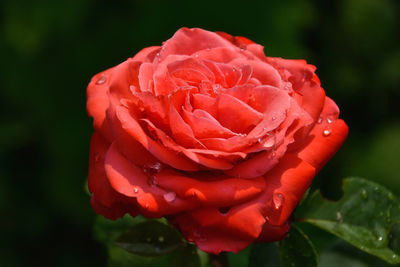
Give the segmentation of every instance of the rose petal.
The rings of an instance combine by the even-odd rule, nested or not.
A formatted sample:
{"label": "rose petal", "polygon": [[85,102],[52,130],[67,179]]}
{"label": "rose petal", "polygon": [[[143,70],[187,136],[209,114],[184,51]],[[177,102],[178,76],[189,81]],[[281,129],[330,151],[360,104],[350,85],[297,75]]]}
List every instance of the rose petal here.
{"label": "rose petal", "polygon": [[180,155],[178,155],[174,152],[167,149],[148,137],[136,120],[132,117],[127,108],[119,105],[116,109],[116,115],[121,123],[123,130],[129,135],[136,140],[141,144],[152,154],[158,159],[162,162],[175,168],[182,170],[191,171],[198,170],[198,165]]}
{"label": "rose petal", "polygon": [[153,74],[153,68],[151,63],[142,63],[140,67],[138,77],[140,89],[140,91],[145,92],[151,92],[153,93],[150,87],[149,88],[150,82],[151,80],[152,82]]}
{"label": "rose petal", "polygon": [[93,195],[92,194],[90,201],[90,203],[93,209],[97,214],[101,214],[102,215],[106,218],[112,220],[123,217],[126,213],[129,213],[132,217],[136,217],[138,215],[138,211],[135,208],[128,204],[129,205],[122,203],[124,202],[117,202],[113,203],[110,207],[105,206],[97,200],[97,198]]}
{"label": "rose petal", "polygon": [[178,226],[185,238],[196,243],[197,247],[202,250],[209,253],[218,254],[223,251],[227,251],[236,253],[242,250],[252,243],[259,235],[265,222],[264,216],[262,215],[258,206],[246,203],[231,208],[228,212],[223,214],[216,208],[212,208],[198,209],[192,212],[184,213],[177,215],[172,218],[172,223]]}
{"label": "rose petal", "polygon": [[169,116],[170,123],[171,132],[172,130],[172,135],[177,143],[183,145],[184,147],[197,148],[202,147],[200,148],[205,148],[203,144],[198,140],[196,138],[190,126],[185,122],[181,116],[177,111],[174,106],[175,105],[170,105]]}
{"label": "rose petal", "polygon": [[227,138],[237,135],[230,130],[224,127],[214,118],[210,114],[203,110],[196,109],[193,113],[189,112],[185,109],[183,109],[182,115],[184,119],[190,126],[196,138],[206,138],[210,136],[217,137]]}
{"label": "rose petal", "polygon": [[209,206],[225,207],[235,205],[243,202],[255,197],[263,191],[266,185],[262,177],[250,180],[226,177],[221,177],[217,180],[209,181],[198,178],[191,178],[176,172],[164,171],[156,175],[158,181],[158,185],[166,190],[176,192],[177,195],[183,198],[189,197],[197,199],[202,205]]}
{"label": "rose petal", "polygon": [[[199,164],[212,169],[223,170],[227,170],[232,168],[233,166],[231,163],[223,159],[216,159],[205,157],[201,155],[195,153],[189,149],[181,146],[176,143],[164,133],[159,129],[158,129],[149,121],[143,118],[142,121],[146,122],[151,129],[151,131],[155,132],[157,136],[165,147],[175,151],[179,154],[181,153],[191,160]],[[193,142],[198,142],[198,144],[194,143],[194,147],[204,147],[200,142],[193,138]]]}
{"label": "rose petal", "polygon": [[238,53],[235,48],[234,50],[232,47],[226,48],[228,47],[216,47],[218,48],[213,48],[209,49],[201,50],[195,53],[194,56],[204,61],[219,63],[229,63],[233,60],[238,58],[247,59],[245,55]]}
{"label": "rose petal", "polygon": [[111,131],[108,125],[105,121],[106,111],[109,105],[108,92],[108,88],[109,80],[111,77],[113,70],[114,69],[110,69],[106,71],[98,74],[93,77],[87,88],[87,100],[86,107],[88,115],[93,118],[93,126],[95,130],[100,132],[107,140],[112,140]]}
{"label": "rose petal", "polygon": [[306,162],[300,159],[296,155],[288,153],[284,156],[276,167],[265,175],[266,183],[269,185],[262,196],[257,200],[263,203],[268,203],[265,213],[268,218],[269,223],[272,225],[281,225],[285,223],[291,215],[293,211],[300,201],[305,192],[310,185],[316,173],[315,168]]}
{"label": "rose petal", "polygon": [[163,46],[164,49],[161,57],[159,58],[162,60],[169,55],[191,55],[196,52],[202,50],[209,48],[226,47],[234,47],[231,43],[218,35],[216,33],[197,28],[190,29],[186,28],[181,28],[175,33],[171,39],[167,40]]}
{"label": "rose petal", "polygon": [[92,194],[96,195],[97,202],[104,206],[109,207],[118,200],[119,197],[117,193],[111,188],[106,176],[104,166],[104,160],[105,154],[108,149],[110,145],[108,141],[103,138],[98,132],[94,132],[91,138],[89,156],[89,163],[88,184],[89,190]]}
{"label": "rose petal", "polygon": [[348,128],[343,120],[337,119],[339,111],[335,103],[331,99],[327,97],[325,103],[321,116],[321,123],[317,123],[311,131],[305,141],[303,146],[297,149],[298,153],[297,152],[298,157],[309,163],[319,171],[341,146],[346,138],[348,133]]}
{"label": "rose petal", "polygon": [[217,115],[217,110],[216,99],[210,96],[209,96],[202,94],[192,94],[192,98],[193,100],[192,102],[193,108],[203,110],[210,114],[211,116],[215,118]]}
{"label": "rose petal", "polygon": [[258,112],[242,101],[227,94],[219,94],[217,100],[217,111],[218,113],[217,118],[220,123],[225,127],[235,132],[240,133],[245,133],[249,131],[253,127],[259,123],[263,119],[264,115]]}
{"label": "rose petal", "polygon": [[169,192],[155,186],[150,185],[148,181],[149,177],[146,176],[143,171],[136,166],[132,164],[118,152],[116,145],[112,144],[107,153],[105,159],[105,166],[106,174],[111,185],[117,192],[129,198],[135,198],[142,211],[147,213],[148,216],[157,216],[171,214],[190,209],[195,206],[191,200],[183,200],[177,196],[172,199],[167,199],[163,196]]}

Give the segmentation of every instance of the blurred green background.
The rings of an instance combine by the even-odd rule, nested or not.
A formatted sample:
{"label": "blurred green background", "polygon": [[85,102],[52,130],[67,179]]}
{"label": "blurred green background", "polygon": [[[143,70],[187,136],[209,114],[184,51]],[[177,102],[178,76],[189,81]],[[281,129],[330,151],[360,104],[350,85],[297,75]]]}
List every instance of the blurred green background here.
{"label": "blurred green background", "polygon": [[[83,189],[87,175],[88,147],[92,126],[85,110],[85,90],[90,79],[94,74],[120,63],[146,46],[158,45],[183,26],[222,31],[247,37],[265,46],[266,55],[290,58],[305,58],[308,62],[317,66],[317,73],[328,96],[332,97],[341,109],[341,115],[350,127],[349,137],[342,148],[320,173],[316,181],[328,195],[336,196],[335,187],[340,178],[347,176],[362,176],[385,185],[396,193],[400,194],[400,71],[400,1],[393,0],[265,1],[218,1],[212,0],[175,2],[171,1],[51,0],[19,1],[15,0],[1,0],[0,5],[0,67],[0,266],[106,266],[106,249],[92,237],[92,226],[95,216],[89,205],[89,198]],[[330,257],[338,259],[331,252]]]}

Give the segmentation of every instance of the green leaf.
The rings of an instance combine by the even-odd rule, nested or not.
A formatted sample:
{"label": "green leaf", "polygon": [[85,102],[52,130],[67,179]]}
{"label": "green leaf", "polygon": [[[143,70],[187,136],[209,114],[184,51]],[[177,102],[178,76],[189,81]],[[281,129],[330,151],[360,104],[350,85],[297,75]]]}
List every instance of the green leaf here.
{"label": "green leaf", "polygon": [[278,247],[277,247],[276,243],[254,243],[251,248],[248,267],[278,267],[280,266],[279,255]]}
{"label": "green leaf", "polygon": [[251,245],[249,247],[237,253],[228,253],[229,266],[232,267],[237,267],[248,266],[249,261],[249,257]]}
{"label": "green leaf", "polygon": [[184,244],[178,231],[170,226],[155,220],[151,220],[135,225],[118,237],[114,243],[129,252],[137,255],[146,256],[159,256],[173,251]]}
{"label": "green leaf", "polygon": [[196,246],[192,244],[187,243],[179,248],[175,251],[175,252],[171,254],[171,259],[169,262],[169,266],[174,267],[200,267],[201,263],[199,255],[198,255]]}
{"label": "green leaf", "polygon": [[348,178],[344,180],[343,189],[344,192],[342,198],[338,201],[331,201],[324,199],[318,191],[313,193],[303,204],[296,213],[300,220],[312,224],[329,232],[348,242],[358,248],[366,252],[376,256],[392,264],[400,263],[400,255],[396,253],[393,247],[396,246],[398,233],[394,231],[389,239],[390,232],[396,223],[400,223],[400,203],[398,198],[385,188],[372,182],[359,178]]}
{"label": "green leaf", "polygon": [[292,225],[291,229],[287,237],[280,242],[280,250],[281,266],[284,267],[313,267],[317,266],[318,262],[318,256],[315,248],[312,243],[309,239],[296,225]]}

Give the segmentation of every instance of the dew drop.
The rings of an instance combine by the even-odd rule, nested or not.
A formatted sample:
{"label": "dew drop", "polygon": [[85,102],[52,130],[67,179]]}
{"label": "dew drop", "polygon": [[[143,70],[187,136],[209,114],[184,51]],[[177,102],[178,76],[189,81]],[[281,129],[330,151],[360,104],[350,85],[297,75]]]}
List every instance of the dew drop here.
{"label": "dew drop", "polygon": [[317,121],[318,124],[321,124],[323,120],[322,116],[321,118],[320,116],[319,119]]}
{"label": "dew drop", "polygon": [[150,164],[143,166],[143,172],[148,175],[151,176],[158,173],[162,170],[162,164],[160,162],[156,162],[152,164]]}
{"label": "dew drop", "polygon": [[169,202],[173,202],[176,198],[176,193],[174,192],[167,192],[169,193],[165,193],[163,196],[165,200],[165,201]]}
{"label": "dew drop", "polygon": [[271,117],[272,121],[273,121],[277,119],[278,118],[274,115],[273,117],[272,115],[272,119]]}
{"label": "dew drop", "polygon": [[133,189],[134,193],[138,193],[139,191],[140,190],[136,187]]}
{"label": "dew drop", "polygon": [[383,239],[382,235],[381,237],[380,235],[378,238],[378,241],[382,241]]}
{"label": "dew drop", "polygon": [[284,202],[284,196],[280,193],[274,193],[273,196],[273,200],[274,208],[277,210],[279,210],[282,206]]}
{"label": "dew drop", "polygon": [[276,152],[274,152],[276,151],[272,152],[271,156],[274,157],[276,156]]}
{"label": "dew drop", "polygon": [[258,138],[257,142],[260,143],[261,143],[261,138]]}
{"label": "dew drop", "polygon": [[327,119],[327,123],[331,124],[333,121],[333,119],[329,117]]}
{"label": "dew drop", "polygon": [[328,136],[331,134],[331,130],[329,129],[327,129],[323,131],[323,136],[327,137]]}
{"label": "dew drop", "polygon": [[363,199],[367,199],[368,198],[368,194],[366,190],[364,189],[362,189],[361,194],[361,195]]}
{"label": "dew drop", "polygon": [[107,80],[106,74],[105,76],[104,74],[102,75],[101,76],[96,82],[97,86],[98,85],[104,84]]}

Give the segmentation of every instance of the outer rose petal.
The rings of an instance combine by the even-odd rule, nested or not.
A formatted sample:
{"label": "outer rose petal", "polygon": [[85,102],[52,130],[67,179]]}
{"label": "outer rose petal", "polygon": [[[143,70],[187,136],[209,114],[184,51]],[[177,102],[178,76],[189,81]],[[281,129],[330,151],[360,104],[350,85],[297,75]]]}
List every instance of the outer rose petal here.
{"label": "outer rose petal", "polygon": [[235,205],[251,199],[260,194],[265,189],[266,185],[263,178],[259,177],[251,180],[220,176],[218,180],[203,180],[202,177],[196,178],[187,177],[179,173],[170,171],[163,171],[156,175],[159,187],[175,192],[180,196],[184,198],[193,198],[201,202],[203,206],[225,207]]}
{"label": "outer rose petal", "polygon": [[110,145],[98,132],[94,132],[91,138],[90,146],[89,159],[89,163],[88,186],[90,192],[97,196],[96,198],[96,202],[100,203],[104,206],[111,207],[113,203],[117,201],[119,197],[117,193],[112,189],[108,181],[105,173],[104,164],[105,153],[106,153]]}
{"label": "outer rose petal", "polygon": [[316,173],[315,168],[306,162],[300,159],[296,156],[292,154],[286,154],[280,161],[278,165],[265,175],[266,183],[269,185],[264,193],[264,196],[261,196],[259,201],[269,201],[265,213],[270,224],[278,226],[284,224],[289,218],[293,211],[300,201],[305,192],[310,185]]}
{"label": "outer rose petal", "polygon": [[122,217],[127,213],[129,213],[132,217],[136,217],[138,214],[137,210],[130,204],[123,204],[125,203],[119,201],[114,203],[109,207],[107,207],[103,205],[99,202],[98,201],[94,195],[92,195],[90,201],[92,207],[95,212],[102,215],[106,218],[112,220]]}
{"label": "outer rose petal", "polygon": [[144,174],[143,170],[132,164],[118,152],[116,145],[112,144],[106,155],[105,162],[105,166],[106,174],[112,187],[121,194],[129,198],[135,198],[142,212],[150,216],[154,217],[177,213],[184,210],[188,210],[196,207],[195,203],[190,200],[183,200],[178,197],[172,201],[169,201],[163,196],[169,192],[157,187],[153,186],[148,182],[150,177],[148,177]]}
{"label": "outer rose petal", "polygon": [[324,109],[321,115],[322,123],[317,123],[311,131],[304,142],[304,145],[297,150],[298,157],[304,160],[314,166],[319,171],[326,163],[337,151],[343,143],[347,136],[348,132],[348,127],[343,120],[337,118],[339,112],[335,103],[330,98],[326,98]]}
{"label": "outer rose petal", "polygon": [[102,133],[103,136],[109,140],[112,140],[111,133],[108,125],[105,121],[106,111],[109,105],[108,90],[108,85],[110,77],[113,69],[108,70],[94,76],[88,86],[87,91],[87,101],[86,106],[89,117],[90,116],[94,119],[93,124],[94,129]]}
{"label": "outer rose petal", "polygon": [[251,204],[246,203],[234,207],[224,214],[216,208],[201,209],[191,212],[179,214],[172,218],[172,223],[178,226],[185,237],[190,241],[195,242],[200,249],[206,252],[218,254],[222,251],[238,252],[242,250],[252,243],[259,235],[265,222],[265,218],[261,213],[258,204]]}
{"label": "outer rose petal", "polygon": [[197,28],[190,29],[186,28],[181,28],[175,33],[171,39],[167,40],[163,47],[165,48],[160,55],[160,60],[162,60],[169,55],[190,55],[198,51],[203,50],[209,48],[226,47],[230,47],[235,48],[235,46],[225,39],[221,37],[215,33],[207,31]]}

